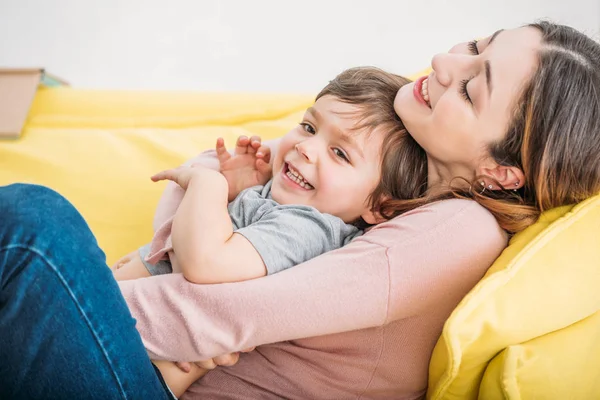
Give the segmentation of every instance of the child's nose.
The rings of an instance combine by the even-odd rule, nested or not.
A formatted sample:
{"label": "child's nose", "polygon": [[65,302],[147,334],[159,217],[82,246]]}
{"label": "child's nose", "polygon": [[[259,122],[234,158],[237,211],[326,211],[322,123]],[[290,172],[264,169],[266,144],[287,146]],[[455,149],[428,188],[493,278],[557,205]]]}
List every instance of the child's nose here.
{"label": "child's nose", "polygon": [[311,151],[310,146],[309,146],[304,142],[302,142],[295,145],[295,149],[299,155],[303,157],[306,161],[310,163],[314,162],[316,157],[314,151]]}

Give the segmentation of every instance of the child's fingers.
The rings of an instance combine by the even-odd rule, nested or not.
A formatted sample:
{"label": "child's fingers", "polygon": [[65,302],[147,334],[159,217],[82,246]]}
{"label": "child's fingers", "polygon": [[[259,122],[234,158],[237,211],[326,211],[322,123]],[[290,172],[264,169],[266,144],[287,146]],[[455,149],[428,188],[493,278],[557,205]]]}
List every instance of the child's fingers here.
{"label": "child's fingers", "polygon": [[270,164],[266,163],[265,161],[261,159],[257,159],[256,162],[256,167],[259,173],[263,175],[270,175],[272,170]]}
{"label": "child's fingers", "polygon": [[261,139],[260,137],[255,135],[250,138],[250,140],[249,145],[247,150],[248,154],[254,154],[258,151],[257,150],[261,145]]}
{"label": "child's fingers", "polygon": [[236,143],[235,154],[238,155],[242,155],[247,153],[248,148],[249,140],[247,136],[239,136]]}
{"label": "child's fingers", "polygon": [[216,144],[216,148],[217,157],[219,161],[221,164],[225,162],[230,158],[231,158],[231,154],[227,151],[223,138],[218,138]]}
{"label": "child's fingers", "polygon": [[177,170],[175,169],[171,169],[173,170],[168,170],[162,171],[152,176],[151,175],[151,180],[155,182],[166,180],[176,181],[178,176]]}
{"label": "child's fingers", "polygon": [[159,173],[152,175],[151,178],[152,181],[155,182],[161,181],[166,179],[165,173],[163,172],[159,172]]}
{"label": "child's fingers", "polygon": [[271,150],[269,146],[263,145],[257,150],[256,157],[261,159],[268,163],[270,162],[271,152]]}

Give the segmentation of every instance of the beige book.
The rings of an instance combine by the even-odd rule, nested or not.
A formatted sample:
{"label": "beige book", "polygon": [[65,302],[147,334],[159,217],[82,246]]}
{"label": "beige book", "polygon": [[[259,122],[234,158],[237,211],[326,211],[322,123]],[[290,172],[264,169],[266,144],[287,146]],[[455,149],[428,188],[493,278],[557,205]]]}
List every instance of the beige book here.
{"label": "beige book", "polygon": [[0,68],[0,139],[19,137],[25,124],[29,110],[39,85],[52,86],[59,86],[68,85],[68,83],[57,77],[46,73],[42,68],[24,68],[18,69]]}

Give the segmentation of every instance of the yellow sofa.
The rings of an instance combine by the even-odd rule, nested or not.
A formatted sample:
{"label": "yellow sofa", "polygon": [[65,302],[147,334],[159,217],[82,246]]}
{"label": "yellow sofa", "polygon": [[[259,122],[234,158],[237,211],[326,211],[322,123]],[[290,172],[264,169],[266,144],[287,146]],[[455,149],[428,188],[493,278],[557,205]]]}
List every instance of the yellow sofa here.
{"label": "yellow sofa", "polygon": [[[153,213],[165,183],[152,183],[148,177],[157,171],[182,163],[202,150],[213,147],[217,137],[223,136],[230,147],[239,134],[258,134],[267,139],[281,136],[299,121],[306,107],[312,104],[313,96],[305,95],[162,92],[89,91],[69,88],[41,88],[36,95],[21,138],[14,140],[0,140],[0,185],[16,182],[28,182],[50,186],[69,198],[86,218],[106,253],[108,264],[151,239]],[[600,220],[600,196],[579,204],[550,211],[535,225],[515,237],[484,278],[459,305],[447,322],[432,357],[428,395],[429,399],[600,399]]]}

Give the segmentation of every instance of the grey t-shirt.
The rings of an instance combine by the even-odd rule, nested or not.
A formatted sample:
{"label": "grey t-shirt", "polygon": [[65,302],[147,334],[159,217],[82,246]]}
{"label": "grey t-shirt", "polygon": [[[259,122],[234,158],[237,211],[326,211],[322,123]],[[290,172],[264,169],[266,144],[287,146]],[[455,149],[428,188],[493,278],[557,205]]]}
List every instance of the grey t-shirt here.
{"label": "grey t-shirt", "polygon": [[241,234],[250,241],[262,258],[269,274],[279,272],[313,258],[323,253],[342,247],[363,232],[353,225],[348,224],[338,217],[320,212],[313,207],[302,205],[281,205],[272,199],[271,192],[272,179],[264,186],[256,186],[243,191],[229,204],[228,209],[235,232]]}
{"label": "grey t-shirt", "polygon": [[[227,206],[234,230],[249,240],[262,258],[268,274],[276,273],[306,261],[326,252],[342,247],[363,232],[353,225],[347,224],[341,219],[333,215],[322,213],[313,207],[302,205],[281,205],[272,199],[271,192],[272,179],[264,186],[256,186],[243,191]],[[155,275],[172,273],[171,265],[168,261],[162,260],[155,264],[150,264],[144,260],[150,249],[150,244],[139,249],[140,255],[150,274]]]}

